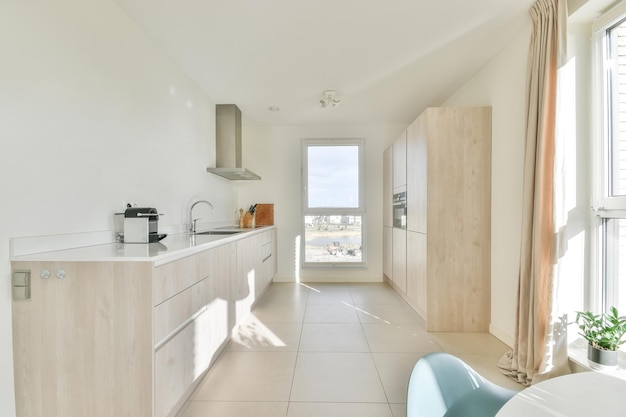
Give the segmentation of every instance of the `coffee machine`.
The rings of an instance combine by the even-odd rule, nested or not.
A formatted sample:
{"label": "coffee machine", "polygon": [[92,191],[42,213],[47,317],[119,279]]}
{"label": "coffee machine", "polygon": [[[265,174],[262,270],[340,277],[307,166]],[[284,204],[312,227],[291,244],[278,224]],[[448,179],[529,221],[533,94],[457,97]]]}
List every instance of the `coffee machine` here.
{"label": "coffee machine", "polygon": [[159,214],[156,208],[134,207],[128,207],[123,214],[123,235],[120,240],[126,243],[148,243],[157,242],[166,237],[166,234],[158,234],[158,227]]}

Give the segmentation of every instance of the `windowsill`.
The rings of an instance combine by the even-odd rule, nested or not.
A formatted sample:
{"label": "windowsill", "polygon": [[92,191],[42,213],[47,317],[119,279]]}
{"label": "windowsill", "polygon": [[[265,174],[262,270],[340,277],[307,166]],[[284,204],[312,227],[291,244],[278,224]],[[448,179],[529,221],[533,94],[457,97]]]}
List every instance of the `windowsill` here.
{"label": "windowsill", "polygon": [[584,339],[580,338],[568,345],[568,354],[571,368],[573,372],[584,372],[589,371],[600,372],[612,375],[622,379],[626,379],[626,352],[619,352],[618,357],[618,368],[615,370],[599,371],[601,370],[592,369],[587,358],[587,343]]}

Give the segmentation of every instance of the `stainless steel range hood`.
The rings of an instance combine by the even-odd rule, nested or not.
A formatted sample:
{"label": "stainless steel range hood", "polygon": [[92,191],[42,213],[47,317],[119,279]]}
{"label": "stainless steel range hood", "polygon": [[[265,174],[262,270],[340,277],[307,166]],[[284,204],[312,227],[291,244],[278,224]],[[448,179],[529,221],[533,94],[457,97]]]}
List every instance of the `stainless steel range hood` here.
{"label": "stainless steel range hood", "polygon": [[242,167],[242,141],[241,112],[237,106],[233,104],[221,104],[216,106],[216,168],[208,167],[207,171],[230,180],[260,180],[261,177],[247,169]]}

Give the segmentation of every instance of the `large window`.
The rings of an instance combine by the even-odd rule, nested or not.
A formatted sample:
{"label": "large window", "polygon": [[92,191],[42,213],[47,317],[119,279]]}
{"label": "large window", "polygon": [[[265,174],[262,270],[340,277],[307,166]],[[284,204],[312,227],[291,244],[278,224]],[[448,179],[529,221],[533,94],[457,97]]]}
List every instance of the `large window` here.
{"label": "large window", "polygon": [[328,140],[309,140],[302,141],[303,176],[303,211],[302,215],[304,242],[302,249],[303,266],[357,266],[363,264],[365,251],[363,233],[365,217],[364,201],[363,170],[364,146],[363,140],[346,139]]}
{"label": "large window", "polygon": [[626,314],[626,7],[621,10],[615,10],[602,18],[594,26],[595,46],[598,62],[596,76],[596,84],[598,95],[598,106],[601,110],[598,125],[598,135],[603,138],[601,149],[598,153],[597,164],[600,168],[595,171],[601,174],[597,179],[594,191],[595,204],[597,208],[599,232],[598,257],[601,274],[601,279],[590,297],[590,307],[596,311],[606,310],[611,306],[616,306],[621,314]]}

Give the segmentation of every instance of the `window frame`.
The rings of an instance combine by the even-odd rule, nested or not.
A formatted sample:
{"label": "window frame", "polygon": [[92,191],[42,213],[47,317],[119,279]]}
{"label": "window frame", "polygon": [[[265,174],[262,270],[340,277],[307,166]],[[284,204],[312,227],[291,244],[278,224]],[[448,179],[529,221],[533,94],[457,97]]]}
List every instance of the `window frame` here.
{"label": "window frame", "polygon": [[[366,264],[367,254],[366,235],[367,225],[365,201],[365,139],[359,138],[335,138],[313,139],[301,139],[301,225],[300,266],[304,268],[363,268]],[[308,149],[312,146],[358,146],[358,191],[359,195],[357,207],[332,207],[310,208],[308,202],[309,193],[308,178],[309,167],[308,162]],[[306,262],[306,245],[305,241],[306,231],[305,217],[319,215],[361,216],[361,262]]]}
{"label": "window frame", "polygon": [[592,248],[593,252],[592,271],[586,293],[585,306],[586,310],[606,312],[611,305],[615,305],[617,301],[615,290],[618,286],[615,266],[611,261],[615,254],[611,249],[617,240],[610,241],[610,236],[615,232],[610,225],[611,219],[626,219],[626,196],[613,196],[612,176],[613,164],[612,143],[615,120],[613,116],[614,100],[610,73],[612,69],[607,63],[609,56],[609,41],[608,32],[626,20],[626,4],[622,3],[599,18],[592,25],[592,50],[593,55],[592,78],[592,97],[593,137],[602,139],[593,141],[593,156],[592,215],[592,227],[596,232],[592,234]]}

